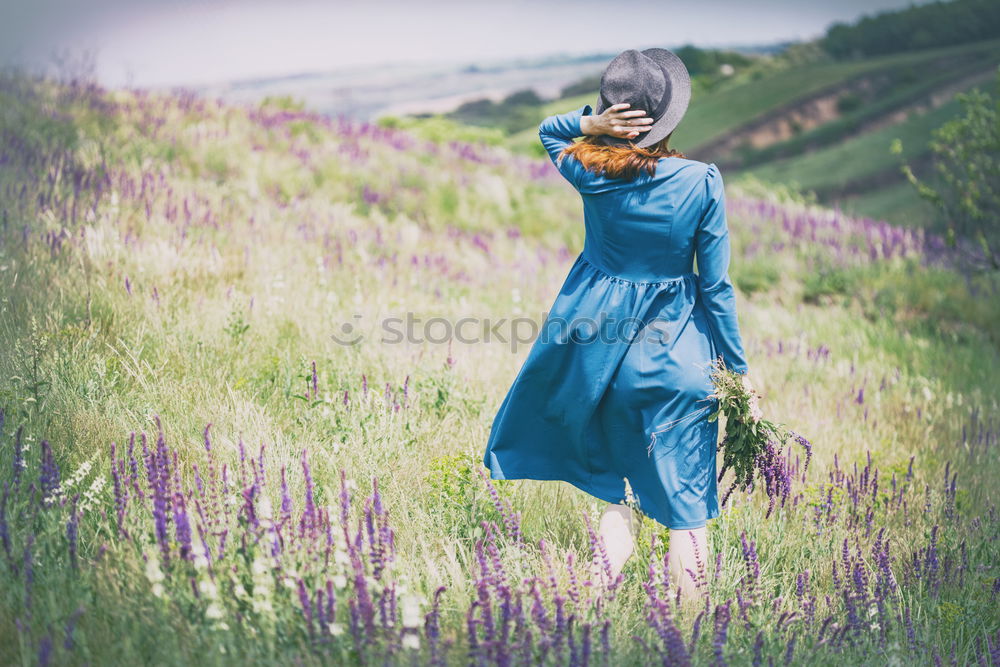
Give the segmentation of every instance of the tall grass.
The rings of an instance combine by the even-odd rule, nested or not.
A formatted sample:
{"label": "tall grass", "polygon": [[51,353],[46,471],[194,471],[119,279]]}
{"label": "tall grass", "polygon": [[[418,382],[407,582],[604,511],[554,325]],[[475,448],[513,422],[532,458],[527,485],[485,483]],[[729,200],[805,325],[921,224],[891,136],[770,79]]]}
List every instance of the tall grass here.
{"label": "tall grass", "polygon": [[[694,605],[678,605],[662,570],[669,535],[649,518],[641,522],[638,554],[612,582],[593,525],[599,504],[566,484],[532,482],[491,483],[482,475],[480,458],[492,417],[529,346],[507,338],[511,318],[540,320],[582,241],[579,201],[550,165],[459,142],[430,143],[394,129],[319,117],[279,103],[239,108],[181,93],[162,96],[7,76],[0,84],[0,337],[1,345],[0,508],[0,658],[5,663],[226,663],[239,662],[666,664],[805,662],[820,664],[957,661],[997,665],[998,595],[996,280],[962,273],[961,259],[929,235],[801,206],[732,195],[733,275],[745,292],[740,307],[751,367],[768,415],[809,436],[816,449],[808,471],[791,455],[795,493],[765,521],[766,498],[735,495],[709,530],[708,576]],[[444,327],[464,317],[507,321],[492,332],[443,343]],[[382,341],[386,317],[421,318],[408,341]]]}

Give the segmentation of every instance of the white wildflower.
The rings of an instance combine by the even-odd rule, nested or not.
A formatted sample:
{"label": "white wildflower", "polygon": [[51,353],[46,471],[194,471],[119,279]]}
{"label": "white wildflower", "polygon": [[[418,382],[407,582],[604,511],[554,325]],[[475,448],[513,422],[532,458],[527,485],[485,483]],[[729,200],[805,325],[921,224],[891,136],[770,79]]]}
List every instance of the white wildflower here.
{"label": "white wildflower", "polygon": [[105,476],[97,476],[92,482],[90,486],[84,494],[80,509],[81,512],[87,512],[99,504],[102,492],[105,488],[106,480]]}
{"label": "white wildflower", "polygon": [[62,486],[58,485],[51,491],[51,493],[43,498],[43,504],[47,507],[51,507],[59,503],[60,499],[63,497]]}
{"label": "white wildflower", "polygon": [[416,628],[420,626],[422,621],[420,613],[420,606],[419,601],[414,595],[407,595],[403,597],[401,607],[402,623],[403,627],[410,628]]}
{"label": "white wildflower", "polygon": [[400,231],[401,241],[407,246],[414,246],[420,239],[421,235],[421,231],[418,225],[413,222],[408,220],[405,224],[402,225]]}
{"label": "white wildflower", "polygon": [[341,636],[344,632],[344,627],[342,623],[330,622],[328,626],[329,631],[332,636]]}
{"label": "white wildflower", "polygon": [[263,495],[260,500],[258,505],[257,514],[263,525],[266,522],[265,526],[269,525],[269,523],[273,518],[273,508],[269,498],[265,495]]}
{"label": "white wildflower", "polygon": [[147,579],[154,584],[164,581],[165,577],[160,567],[158,557],[153,553],[149,553],[147,557],[145,572]]}
{"label": "white wildflower", "polygon": [[407,633],[402,639],[402,647],[405,649],[418,650],[420,646],[420,640],[418,635],[410,633]]}
{"label": "white wildflower", "polygon": [[[273,594],[274,580],[272,567],[263,555],[258,554],[251,565],[253,589],[251,603],[254,613],[273,616],[275,612],[271,599]],[[237,595],[241,595],[237,589]]]}
{"label": "white wildflower", "polygon": [[194,555],[193,563],[197,570],[208,568],[209,562],[208,552],[203,542],[199,541],[193,545]]}
{"label": "white wildflower", "polygon": [[215,583],[210,579],[205,578],[199,581],[198,585],[199,591],[205,598],[214,600],[218,598],[218,589]]}
{"label": "white wildflower", "polygon": [[224,611],[221,605],[217,602],[213,602],[205,609],[205,615],[208,620],[217,620],[223,618],[224,614]]}
{"label": "white wildflower", "polygon": [[93,459],[82,462],[70,477],[64,480],[60,486],[61,492],[66,492],[80,484],[89,473],[93,464]]}
{"label": "white wildflower", "polygon": [[635,498],[633,490],[627,477],[622,477],[625,485],[625,494],[624,494],[626,505],[631,506],[635,505]]}
{"label": "white wildflower", "polygon": [[254,612],[260,614],[273,614],[274,610],[270,599],[266,598],[254,598],[252,602],[252,607]]}
{"label": "white wildflower", "polygon": [[251,568],[252,573],[256,582],[257,577],[269,573],[271,569],[263,557],[258,556],[253,562]]}

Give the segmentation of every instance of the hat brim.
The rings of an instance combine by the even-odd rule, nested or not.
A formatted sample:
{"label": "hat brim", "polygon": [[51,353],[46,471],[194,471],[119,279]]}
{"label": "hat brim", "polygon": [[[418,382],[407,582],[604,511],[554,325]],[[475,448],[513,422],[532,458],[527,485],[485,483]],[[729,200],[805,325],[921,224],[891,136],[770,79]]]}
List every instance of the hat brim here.
{"label": "hat brim", "polygon": [[[653,123],[650,129],[633,140],[607,135],[598,136],[597,141],[606,145],[631,145],[645,148],[662,140],[676,128],[685,114],[690,102],[691,94],[691,80],[686,67],[677,55],[666,49],[658,48],[650,48],[642,51],[642,53],[659,63],[668,75],[671,86],[671,98],[662,116]],[[599,97],[595,109],[595,114],[602,114],[607,108],[603,103],[603,99]]]}

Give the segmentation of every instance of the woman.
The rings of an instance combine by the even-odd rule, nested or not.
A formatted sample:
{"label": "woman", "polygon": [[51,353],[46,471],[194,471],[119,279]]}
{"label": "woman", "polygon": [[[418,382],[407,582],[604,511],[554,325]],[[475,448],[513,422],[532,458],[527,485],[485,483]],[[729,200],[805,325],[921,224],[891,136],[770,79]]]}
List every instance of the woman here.
{"label": "woman", "polygon": [[713,389],[710,378],[712,361],[719,355],[728,368],[746,376],[748,370],[738,326],[734,290],[728,274],[730,250],[722,179],[717,166],[688,159],[668,148],[669,138],[686,110],[690,97],[690,79],[682,61],[666,49],[627,50],[612,60],[603,74],[596,113],[588,106],[544,119],[540,126],[541,141],[562,175],[577,189],[583,200],[586,240],[528,356],[495,417],[484,459],[493,479],[560,479],[610,503],[599,522],[615,579],[633,550],[633,512],[625,503],[629,490],[642,512],[670,529],[669,571],[684,596],[695,592],[694,574],[708,559],[705,523],[719,514],[716,472],[718,421],[707,421],[716,404],[707,398]]}

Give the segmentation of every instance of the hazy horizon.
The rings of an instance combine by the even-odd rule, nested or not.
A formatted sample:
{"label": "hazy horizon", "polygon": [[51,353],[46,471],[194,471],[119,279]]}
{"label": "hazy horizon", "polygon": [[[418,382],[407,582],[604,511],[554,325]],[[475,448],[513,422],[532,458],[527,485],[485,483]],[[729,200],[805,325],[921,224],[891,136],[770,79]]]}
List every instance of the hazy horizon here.
{"label": "hazy horizon", "polygon": [[231,1],[153,0],[131,4],[120,0],[96,0],[83,7],[69,0],[5,3],[0,11],[0,59],[5,64],[47,65],[57,51],[96,56],[96,76],[103,84],[147,87],[214,84],[227,81],[403,63],[454,64],[564,55],[577,56],[636,48],[693,44],[704,47],[748,46],[814,39],[836,21],[852,21],[864,14],[916,4],[899,0],[848,0],[836,4],[770,0],[749,5],[732,0],[716,0],[699,3],[666,3],[641,0],[613,12],[620,14],[623,29],[609,30],[604,5],[590,0],[533,4],[519,0],[498,4],[472,6],[450,0],[415,5],[393,1],[331,4],[307,0],[279,3],[272,0]]}

